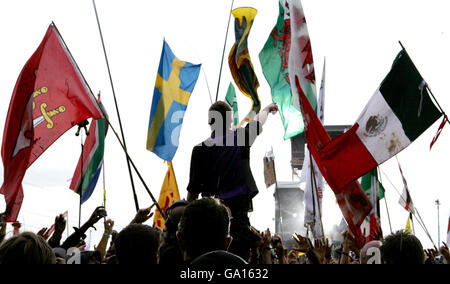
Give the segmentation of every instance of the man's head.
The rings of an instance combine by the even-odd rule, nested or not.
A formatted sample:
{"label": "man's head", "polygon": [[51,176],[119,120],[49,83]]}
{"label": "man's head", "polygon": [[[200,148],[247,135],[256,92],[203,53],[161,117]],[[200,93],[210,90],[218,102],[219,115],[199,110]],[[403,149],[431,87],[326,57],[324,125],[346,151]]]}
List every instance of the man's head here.
{"label": "man's head", "polygon": [[56,264],[56,257],[51,248],[43,238],[31,232],[25,232],[9,239],[0,246],[0,264],[17,264],[21,265],[28,264]]}
{"label": "man's head", "polygon": [[382,261],[387,264],[423,264],[425,259],[423,248],[419,240],[413,235],[405,232],[402,230],[385,238],[381,247],[381,253]]}
{"label": "man's head", "polygon": [[208,114],[208,122],[211,127],[211,130],[219,135],[229,129],[231,129],[232,119],[232,110],[230,106],[226,103],[222,101],[218,101],[212,105],[209,109]]}
{"label": "man's head", "polygon": [[191,260],[205,253],[218,250],[227,250],[232,238],[229,236],[230,224],[230,213],[228,208],[221,203],[218,199],[208,198],[203,198],[192,202],[186,207],[183,215],[180,221],[177,236],[181,247],[184,252],[184,256],[185,260]]}
{"label": "man's head", "polygon": [[157,254],[160,242],[160,231],[147,225],[139,224],[130,224],[120,232],[115,241],[115,246],[116,254],[119,264],[157,264]]}

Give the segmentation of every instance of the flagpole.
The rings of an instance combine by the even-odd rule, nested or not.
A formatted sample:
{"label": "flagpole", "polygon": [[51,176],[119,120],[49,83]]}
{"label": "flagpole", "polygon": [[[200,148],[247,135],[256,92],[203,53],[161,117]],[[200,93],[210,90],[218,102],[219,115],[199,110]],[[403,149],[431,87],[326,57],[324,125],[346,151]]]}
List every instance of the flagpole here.
{"label": "flagpole", "polygon": [[[96,17],[100,35],[104,53],[105,58],[109,76],[111,86],[117,115],[123,143],[125,150],[127,149],[126,144],[125,138],[120,115],[114,87],[111,73],[108,59],[105,46],[101,28],[99,18],[96,7],[95,2],[95,0],[92,0]],[[128,157],[127,158],[127,165],[131,183],[133,194],[136,210],[137,211],[139,211],[139,205],[137,197],[131,169],[130,164]]]}
{"label": "flagpole", "polygon": [[83,170],[84,164],[83,166],[84,158],[84,147],[82,135],[83,136],[82,131],[81,130],[81,168],[80,183],[80,187],[79,185],[80,190],[79,197],[80,197],[79,202],[79,219],[78,228],[81,228],[81,217],[82,203],[83,185],[83,178],[84,180],[83,174]]}
{"label": "flagpole", "polygon": [[221,64],[219,73],[218,84],[216,93],[216,97],[215,101],[217,102],[218,98],[219,90],[220,85],[221,77],[223,66],[224,57],[226,49],[227,37],[229,32],[229,28],[231,17],[232,12],[234,3],[234,0],[232,0],[229,16],[226,33],[222,56]]}
{"label": "flagpole", "polygon": [[[418,216],[415,214],[412,215],[415,217],[419,224],[422,228],[427,236],[430,240],[434,246],[435,246],[434,242],[426,227],[426,226],[422,220],[418,208],[414,207],[416,212]],[[389,182],[403,201],[407,202],[406,201],[393,184],[387,175],[380,169],[380,172],[383,173]]]}
{"label": "flagpole", "polygon": [[411,221],[412,226],[412,230],[414,236],[415,234],[415,229],[413,220],[412,215],[412,214],[410,211],[409,217]]}
{"label": "flagpole", "polygon": [[103,118],[106,122],[113,132],[115,136],[118,141],[131,165],[135,171],[138,176],[138,177],[142,184],[154,203],[155,203],[158,210],[163,218],[166,218],[166,216],[153,195],[149,189],[142,176],[133,161],[124,145],[121,140],[118,134],[111,123],[101,107],[100,108],[99,101],[95,100],[103,116]]}
{"label": "flagpole", "polygon": [[[391,235],[393,232],[390,216],[389,212],[388,205],[386,197],[386,192],[384,195],[384,199],[387,213],[389,224]],[[382,180],[381,175],[379,172],[379,167],[377,167],[377,177],[381,178],[380,179],[381,184],[383,184]],[[380,218],[380,223],[381,221],[381,216]]]}
{"label": "flagpole", "polygon": [[324,240],[325,236],[323,226],[321,209],[319,199],[317,188],[317,183],[314,169],[313,165],[313,161],[312,156],[310,151],[310,159],[311,173],[313,186],[312,188],[314,193],[313,196],[313,200],[314,216],[316,212],[315,207],[314,194],[316,195],[315,197],[317,201],[317,204],[319,213],[320,223],[322,232],[322,237]]}
{"label": "flagpole", "polygon": [[439,210],[440,202],[438,198],[435,202],[435,203],[437,207],[438,224],[438,246],[440,246],[440,214]]}
{"label": "flagpole", "polygon": [[[280,225],[280,231],[282,236],[284,235],[283,232],[283,221],[281,215],[281,204],[279,196],[278,185],[276,173],[275,161],[275,157],[274,155],[273,166],[274,164],[274,168],[275,186],[275,191],[277,195],[278,205],[278,210]],[[272,151],[273,153],[273,148]]]}

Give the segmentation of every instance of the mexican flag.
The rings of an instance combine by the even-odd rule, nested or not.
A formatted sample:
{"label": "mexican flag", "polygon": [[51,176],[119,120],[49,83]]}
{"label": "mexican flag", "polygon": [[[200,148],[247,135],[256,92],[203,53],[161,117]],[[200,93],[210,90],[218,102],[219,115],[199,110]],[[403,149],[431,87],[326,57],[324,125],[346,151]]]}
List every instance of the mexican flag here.
{"label": "mexican flag", "polygon": [[272,98],[273,102],[277,103],[285,131],[284,139],[287,140],[303,132],[304,128],[301,112],[295,108],[292,102],[293,98],[291,92],[291,88],[289,78],[289,68],[288,63],[291,46],[291,34],[290,15],[287,0],[280,0],[279,5],[279,14],[276,25],[271,32],[263,48],[259,54],[259,57],[263,73],[271,89]]}
{"label": "mexican flag", "polygon": [[352,128],[342,135],[325,145],[319,145],[321,168],[328,173],[328,182],[337,188],[342,188],[397,154],[409,145],[438,119],[442,115],[431,100],[424,81],[406,52],[402,50],[397,56],[390,71],[372,97]]}

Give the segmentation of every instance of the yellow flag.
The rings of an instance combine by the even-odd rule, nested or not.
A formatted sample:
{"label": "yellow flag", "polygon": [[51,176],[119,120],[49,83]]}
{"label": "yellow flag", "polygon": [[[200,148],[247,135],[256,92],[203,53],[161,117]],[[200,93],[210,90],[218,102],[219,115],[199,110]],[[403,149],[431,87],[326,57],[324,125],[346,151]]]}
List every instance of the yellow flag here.
{"label": "yellow flag", "polygon": [[[180,196],[174,172],[172,162],[168,162],[169,167],[165,178],[162,186],[159,198],[158,203],[162,210],[165,212],[168,207],[174,202],[180,200]],[[163,229],[165,225],[165,221],[158,210],[156,210],[154,220],[154,227],[157,227]]]}
{"label": "yellow flag", "polygon": [[406,233],[411,234],[412,232],[410,220],[411,220],[410,217],[411,216],[408,216],[407,225],[406,223],[405,231]]}

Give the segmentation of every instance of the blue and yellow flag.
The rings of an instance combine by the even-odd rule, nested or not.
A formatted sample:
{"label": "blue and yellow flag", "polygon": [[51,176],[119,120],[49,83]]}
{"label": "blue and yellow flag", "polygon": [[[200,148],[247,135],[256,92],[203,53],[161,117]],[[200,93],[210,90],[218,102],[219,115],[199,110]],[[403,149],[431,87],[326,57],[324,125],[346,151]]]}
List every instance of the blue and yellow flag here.
{"label": "blue and yellow flag", "polygon": [[166,41],[164,40],[161,58],[157,75],[151,109],[147,140],[147,149],[153,152],[164,160],[171,162],[178,148],[180,131],[184,116],[190,97],[198,78],[201,66],[200,64],[196,65],[191,63],[179,60],[173,53]]}

